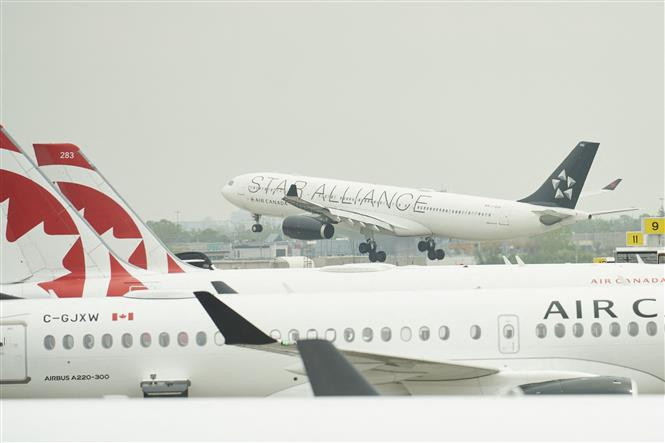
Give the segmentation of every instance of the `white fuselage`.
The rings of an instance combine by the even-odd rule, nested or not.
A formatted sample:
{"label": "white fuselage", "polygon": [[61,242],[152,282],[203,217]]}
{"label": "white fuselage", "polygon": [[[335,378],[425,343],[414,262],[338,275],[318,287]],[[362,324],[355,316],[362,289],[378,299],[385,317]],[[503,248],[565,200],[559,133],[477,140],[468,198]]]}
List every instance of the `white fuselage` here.
{"label": "white fuselage", "polygon": [[[665,266],[627,263],[615,264],[604,263],[572,264],[484,265],[462,266],[399,266],[367,263],[324,267],[320,268],[218,270],[171,274],[144,273],[140,280],[148,287],[155,290],[195,291],[199,290],[217,292],[212,282],[222,282],[240,294],[261,293],[298,293],[388,291],[411,291],[535,287],[637,287],[652,286],[665,287]],[[54,298],[39,285],[39,280],[29,280],[23,283],[0,285],[0,292],[20,298]],[[86,297],[105,297],[108,281],[90,277],[85,280]]]}
{"label": "white fuselage", "polygon": [[[488,368],[499,371],[493,375],[419,380],[413,373],[387,374],[364,368],[368,379],[388,392],[411,394],[502,394],[523,383],[596,375],[632,378],[640,393],[663,393],[663,292],[660,286],[638,288],[611,288],[521,289],[418,292],[223,295],[219,298],[262,330],[289,345],[297,337],[332,339],[340,350],[407,359]],[[299,358],[275,353],[226,345],[196,298],[159,300],[120,297],[100,299],[34,300],[10,300],[2,302],[2,397],[66,397],[114,395],[142,396],[141,382],[186,381],[191,396],[240,395],[271,395],[306,382]],[[509,338],[504,330],[507,324],[513,328]],[[582,336],[573,333],[581,327]],[[205,343],[199,339],[205,333]]]}
{"label": "white fuselage", "polygon": [[437,236],[471,240],[503,240],[542,233],[569,224],[588,219],[588,214],[574,209],[556,208],[557,213],[568,215],[562,221],[549,225],[543,224],[535,211],[546,211],[553,208],[514,201],[434,191],[313,177],[287,175],[278,173],[256,173],[237,176],[223,188],[222,192],[226,199],[236,206],[255,214],[280,217],[303,214],[305,212],[281,200],[293,183],[297,186],[301,198],[331,208],[371,215],[382,219],[396,227],[394,233],[398,236]]}

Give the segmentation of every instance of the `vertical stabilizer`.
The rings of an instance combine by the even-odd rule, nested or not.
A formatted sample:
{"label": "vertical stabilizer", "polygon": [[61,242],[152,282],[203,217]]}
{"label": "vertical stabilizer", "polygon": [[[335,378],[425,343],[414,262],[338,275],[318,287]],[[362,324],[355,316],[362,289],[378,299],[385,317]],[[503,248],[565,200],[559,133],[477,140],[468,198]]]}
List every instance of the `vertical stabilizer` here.
{"label": "vertical stabilizer", "polygon": [[518,201],[538,205],[560,207],[574,209],[599,146],[599,143],[591,142],[580,142],[534,193]]}
{"label": "vertical stabilizer", "polygon": [[200,270],[181,261],[170,252],[82,152],[76,145],[65,143],[34,144],[35,157],[39,167],[52,183],[59,188],[62,193],[78,211],[82,211],[83,216],[97,233],[118,257],[134,266],[154,272],[165,273],[195,272]]}
{"label": "vertical stabilizer", "polygon": [[19,283],[34,283],[36,293],[23,294],[27,297],[49,296],[53,297],[120,296],[131,290],[146,288],[139,280],[143,275],[140,270],[122,265],[90,227],[46,179],[13,139],[0,126],[0,227],[1,231],[0,250],[2,258],[0,268],[0,283],[4,285]]}

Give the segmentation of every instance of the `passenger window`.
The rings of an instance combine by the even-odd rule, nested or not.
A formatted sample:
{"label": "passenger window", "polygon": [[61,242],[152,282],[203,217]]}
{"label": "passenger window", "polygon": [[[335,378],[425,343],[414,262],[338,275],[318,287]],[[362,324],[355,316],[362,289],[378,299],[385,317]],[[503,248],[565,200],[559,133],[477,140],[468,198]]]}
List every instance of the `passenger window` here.
{"label": "passenger window", "polygon": [[554,329],[554,333],[556,337],[561,338],[565,336],[565,326],[561,323],[556,323]]}
{"label": "passenger window", "polygon": [[317,339],[318,337],[318,335],[317,330],[313,329],[309,329],[306,335],[307,339]]}
{"label": "passenger window", "polygon": [[600,336],[602,333],[602,326],[600,323],[596,322],[594,322],[591,326],[591,334],[595,337],[600,337]]}
{"label": "passenger window", "polygon": [[196,338],[195,338],[197,345],[201,346],[205,346],[207,343],[207,334],[203,331],[201,331],[196,334]]}
{"label": "passenger window", "polygon": [[94,346],[94,338],[92,334],[85,334],[83,337],[83,344],[84,348],[88,349],[92,349]]}
{"label": "passenger window", "polygon": [[547,333],[547,330],[546,325],[545,325],[541,323],[536,326],[536,336],[541,339],[546,337]]}
{"label": "passenger window", "polygon": [[628,334],[633,337],[638,335],[639,331],[639,327],[637,323],[635,322],[630,322],[628,325]]}
{"label": "passenger window", "polygon": [[651,321],[647,323],[646,328],[647,335],[651,336],[655,336],[657,333],[657,326],[656,322],[652,321]]}
{"label": "passenger window", "polygon": [[107,349],[111,348],[113,344],[113,338],[111,334],[103,334],[102,337],[101,342],[103,347]]}
{"label": "passenger window", "polygon": [[218,330],[214,335],[214,341],[216,345],[221,346],[225,344],[225,338]]}
{"label": "passenger window", "polygon": [[506,339],[512,339],[514,335],[514,327],[511,325],[510,324],[506,324],[503,329],[503,334]]}
{"label": "passenger window", "polygon": [[48,335],[44,337],[44,346],[46,350],[53,350],[55,346],[55,339],[53,335]]}
{"label": "passenger window", "polygon": [[68,350],[73,348],[74,344],[74,341],[73,336],[68,334],[68,335],[63,336],[63,347]]}
{"label": "passenger window", "polygon": [[612,322],[609,326],[609,331],[611,336],[616,337],[620,335],[620,332],[621,328],[618,322]]}
{"label": "passenger window", "polygon": [[391,337],[391,329],[388,327],[383,327],[381,330],[381,340],[385,342],[390,341]]}
{"label": "passenger window", "polygon": [[351,328],[346,328],[344,331],[344,338],[346,342],[351,342],[354,340],[355,334],[354,330]]}
{"label": "passenger window", "polygon": [[442,340],[448,340],[450,334],[449,329],[447,326],[444,325],[439,328],[439,338]]}
{"label": "passenger window", "polygon": [[368,327],[367,327],[362,330],[362,337],[365,342],[370,342],[373,338],[373,332],[372,328]]}
{"label": "passenger window", "polygon": [[133,336],[129,333],[124,333],[121,337],[121,342],[123,347],[126,348],[130,348],[133,344]]}
{"label": "passenger window", "polygon": [[575,323],[572,328],[574,337],[576,337],[578,338],[583,336],[584,332],[584,328],[582,324],[580,323]]}
{"label": "passenger window", "polygon": [[410,340],[412,336],[412,332],[410,328],[411,327],[404,326],[406,327],[402,327],[400,333],[401,339],[404,341],[410,341]]}
{"label": "passenger window", "polygon": [[147,348],[151,346],[151,335],[148,333],[146,332],[141,334],[140,339],[141,345],[145,348]]}
{"label": "passenger window", "polygon": [[281,334],[279,330],[273,329],[270,334],[271,338],[272,338],[278,341],[281,339]]}
{"label": "passenger window", "polygon": [[177,340],[179,346],[184,347],[188,345],[188,336],[187,332],[182,331],[178,333]]}
{"label": "passenger window", "polygon": [[326,330],[325,335],[326,340],[331,341],[329,342],[334,342],[336,338],[336,333],[335,329],[331,328],[330,328]]}
{"label": "passenger window", "polygon": [[477,325],[473,325],[470,330],[470,335],[473,340],[476,340],[480,338],[481,334],[481,330],[479,326]]}
{"label": "passenger window", "polygon": [[429,327],[425,326],[424,326],[419,329],[419,336],[422,341],[426,341],[429,340],[430,336],[430,331]]}
{"label": "passenger window", "polygon": [[293,329],[292,328],[289,332],[288,336],[289,338],[289,343],[292,344],[296,342],[299,338],[299,333],[297,330]]}
{"label": "passenger window", "polygon": [[167,332],[163,332],[159,334],[158,339],[159,344],[161,347],[165,347],[169,346],[170,342],[170,337],[168,333]]}

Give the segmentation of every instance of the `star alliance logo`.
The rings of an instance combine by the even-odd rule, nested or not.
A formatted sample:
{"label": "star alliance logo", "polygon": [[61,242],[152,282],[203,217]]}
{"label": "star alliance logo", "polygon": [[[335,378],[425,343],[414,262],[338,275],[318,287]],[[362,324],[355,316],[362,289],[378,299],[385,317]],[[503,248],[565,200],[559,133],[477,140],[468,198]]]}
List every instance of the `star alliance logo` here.
{"label": "star alliance logo", "polygon": [[[558,199],[566,197],[572,201],[573,187],[576,182],[572,177],[566,175],[565,169],[563,169],[555,179],[552,179],[552,184],[555,191],[555,198]],[[566,189],[562,191],[561,188]]]}

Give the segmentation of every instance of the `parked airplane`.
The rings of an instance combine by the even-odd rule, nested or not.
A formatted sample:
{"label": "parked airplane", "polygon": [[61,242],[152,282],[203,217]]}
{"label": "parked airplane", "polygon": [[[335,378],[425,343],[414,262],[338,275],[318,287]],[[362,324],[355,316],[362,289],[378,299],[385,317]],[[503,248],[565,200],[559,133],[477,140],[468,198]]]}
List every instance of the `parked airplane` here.
{"label": "parked airplane", "polygon": [[664,388],[663,289],[655,286],[638,288],[545,288],[419,292],[409,291],[272,295],[225,294],[222,300],[205,292],[178,294],[167,300],[144,296],[142,291],[131,292],[123,297],[55,300],[0,300],[2,337],[0,394],[2,398],[31,397],[71,397],[180,395],[205,396],[232,395],[269,395],[301,390],[306,380],[295,346],[300,337],[329,339],[377,390],[387,394],[504,394],[516,391],[532,393],[564,386],[567,392],[662,393]]}
{"label": "parked airplane", "polygon": [[[252,213],[255,221],[251,231],[262,232],[262,226],[259,222],[262,215],[285,217],[281,226],[285,235],[302,240],[329,239],[334,235],[335,225],[357,230],[368,239],[359,246],[359,253],[368,253],[370,262],[385,261],[386,253],[377,249],[374,234],[384,234],[402,237],[421,237],[418,247],[419,251],[426,252],[430,260],[443,260],[445,251],[436,248],[434,236],[473,240],[502,240],[542,233],[598,215],[632,210],[636,208],[603,211],[590,213],[574,209],[599,145],[592,142],[580,142],[539,188],[532,194],[518,201],[514,201],[433,191],[429,189],[413,189],[321,178],[289,175],[278,173],[251,173],[232,178],[222,189],[223,196],[234,205]],[[605,187],[604,191],[613,190],[618,185],[618,180]]]}
{"label": "parked airplane", "polygon": [[[184,272],[159,273],[168,269],[170,253],[97,171],[93,164],[73,145],[39,145],[36,157],[43,166],[36,167],[2,129],[0,149],[1,162],[0,231],[6,234],[0,239],[2,258],[0,273],[0,292],[4,295],[24,298],[39,297],[102,297],[106,295],[121,295],[128,290],[146,288],[164,290],[203,290],[221,293],[285,293],[300,292],[451,289],[523,286],[552,286],[663,285],[665,279],[658,268],[629,265],[615,266],[592,264],[579,265],[475,266],[461,268],[443,267],[395,267],[388,265],[354,265],[336,266],[319,269],[269,269],[263,270],[203,271],[177,262],[177,258],[170,257]],[[112,256],[136,281],[109,292],[109,282],[94,272],[96,261]],[[71,193],[75,210],[40,172],[46,170],[54,182],[68,190],[77,189],[78,193]],[[147,270],[127,263],[133,257],[142,256],[141,244],[145,245]],[[52,229],[60,219],[67,226],[75,221],[76,230],[65,231]],[[84,273],[72,265],[84,261],[91,270]],[[140,232],[141,237],[124,238],[120,233]],[[70,249],[80,235],[82,251]],[[18,226],[31,226],[29,230],[10,228],[9,220]],[[98,195],[94,202],[78,196]],[[80,218],[80,210],[91,225]],[[47,283],[55,279],[58,286]],[[144,262],[132,260],[141,266]]]}

